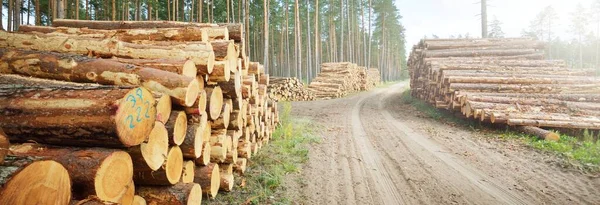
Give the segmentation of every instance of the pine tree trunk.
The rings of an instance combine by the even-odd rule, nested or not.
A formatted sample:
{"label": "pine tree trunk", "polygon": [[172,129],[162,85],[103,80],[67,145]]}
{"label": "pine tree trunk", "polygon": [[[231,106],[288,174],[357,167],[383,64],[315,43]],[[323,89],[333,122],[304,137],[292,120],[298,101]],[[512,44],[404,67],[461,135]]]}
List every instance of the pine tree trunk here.
{"label": "pine tree trunk", "polygon": [[315,53],[315,71],[314,75],[316,76],[317,73],[319,73],[321,58],[320,52],[321,48],[320,44],[321,40],[321,35],[319,30],[320,26],[319,13],[319,0],[315,0],[315,5],[316,3],[315,10],[315,26],[314,24],[315,30],[315,49],[314,47]]}
{"label": "pine tree trunk", "polygon": [[[263,49],[263,63],[265,67],[265,70],[268,74],[269,66],[269,16],[269,1],[271,0],[264,0],[263,3],[263,10],[264,8],[263,15],[263,23],[264,29],[263,27],[264,36],[263,40],[264,44]],[[228,7],[227,13],[229,16],[229,9]],[[229,17],[228,15],[227,20],[229,23]],[[229,4],[229,0],[225,0],[228,2]]]}
{"label": "pine tree trunk", "polygon": [[[198,9],[197,13],[198,17],[197,16],[198,22],[202,22],[203,20],[203,8],[204,0],[198,0],[198,6],[197,10]],[[248,32],[247,30],[246,32]]]}
{"label": "pine tree trunk", "polygon": [[89,10],[89,0],[86,0],[85,14],[85,16],[86,14],[85,19],[88,20],[90,19]]}
{"label": "pine tree trunk", "polygon": [[[225,22],[230,23],[230,2],[229,0],[225,0],[226,2],[226,17],[227,15],[226,20],[227,21]],[[266,5],[269,3],[265,2],[269,0],[265,0],[264,2],[263,0],[264,6],[265,10],[266,9]],[[266,12],[264,13],[265,15],[266,17]]]}
{"label": "pine tree trunk", "polygon": [[368,42],[367,53],[368,51],[367,60],[367,68],[371,68],[371,59],[372,41],[371,27],[372,17],[372,2],[373,1],[369,0],[369,7],[368,5],[369,12],[368,23],[369,21],[368,31],[369,29],[368,38]]}
{"label": "pine tree trunk", "polygon": [[31,0],[27,0],[27,16],[26,25],[29,25],[30,23],[30,18],[29,18],[31,14]]}
{"label": "pine tree trunk", "polygon": [[340,62],[343,62],[345,58],[344,57],[345,53],[344,52],[344,24],[345,20],[344,11],[344,0],[340,0],[340,19],[341,23],[340,42],[340,54],[339,59],[340,57]]}
{"label": "pine tree trunk", "polygon": [[190,16],[189,22],[195,22],[194,20],[195,16],[194,11],[195,13],[195,0],[191,0],[191,3]]}
{"label": "pine tree trunk", "polygon": [[299,14],[300,16],[299,5],[299,1],[297,0],[295,2],[295,27],[296,27],[295,31],[296,45],[295,43],[296,50],[295,55],[296,63],[297,75],[299,79],[302,79],[302,56],[301,58],[302,52],[302,48],[301,50],[302,45],[301,40],[300,21]]}
{"label": "pine tree trunk", "polygon": [[13,14],[14,8],[13,10],[14,4],[13,6],[14,2],[13,0],[8,0],[8,4],[7,23],[7,31],[13,31]]}
{"label": "pine tree trunk", "polygon": [[306,74],[307,78],[306,79],[309,83],[312,77],[312,64],[311,57],[312,59],[311,52],[312,52],[311,45],[311,37],[310,39],[311,34],[310,23],[311,25],[310,18],[310,4],[307,4],[307,14],[306,12],[307,20],[307,76]]}
{"label": "pine tree trunk", "polygon": [[285,55],[286,59],[286,63],[287,71],[285,76],[286,76],[290,77],[291,75],[290,55],[290,46],[291,48],[289,41],[289,8],[288,1],[285,1],[285,19],[286,17],[285,36],[286,41],[285,44],[287,45],[286,48],[286,53]]}

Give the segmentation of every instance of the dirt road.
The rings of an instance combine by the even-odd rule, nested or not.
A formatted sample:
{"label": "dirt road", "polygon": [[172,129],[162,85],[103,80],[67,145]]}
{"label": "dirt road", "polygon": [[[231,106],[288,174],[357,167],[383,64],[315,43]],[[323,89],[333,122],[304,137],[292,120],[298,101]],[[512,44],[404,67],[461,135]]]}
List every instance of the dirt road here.
{"label": "dirt road", "polygon": [[500,140],[460,127],[456,127],[421,116],[413,107],[400,103],[400,95],[406,88],[406,83],[400,83],[388,88],[380,89],[340,99],[321,101],[293,103],[293,116],[310,118],[322,127],[321,142],[310,149],[309,160],[300,174],[291,178],[285,192],[298,204],[600,204],[600,178],[577,172],[565,170],[556,165],[557,159],[553,156],[538,152],[513,141]]}

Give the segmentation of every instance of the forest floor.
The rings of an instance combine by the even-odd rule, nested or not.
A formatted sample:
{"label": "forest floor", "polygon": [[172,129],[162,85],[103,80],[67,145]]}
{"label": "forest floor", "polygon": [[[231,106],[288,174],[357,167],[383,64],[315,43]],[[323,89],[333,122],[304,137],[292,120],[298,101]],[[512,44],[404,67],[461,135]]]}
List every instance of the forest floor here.
{"label": "forest floor", "polygon": [[293,102],[291,116],[295,118],[309,119],[318,125],[317,135],[320,141],[308,147],[308,159],[298,172],[286,175],[278,192],[288,203],[299,204],[600,204],[600,177],[569,167],[565,168],[563,160],[555,154],[536,150],[517,139],[500,137],[497,133],[475,129],[468,126],[440,121],[428,116],[411,104],[402,103],[402,93],[408,88],[407,83],[400,83],[340,99],[308,102]]}

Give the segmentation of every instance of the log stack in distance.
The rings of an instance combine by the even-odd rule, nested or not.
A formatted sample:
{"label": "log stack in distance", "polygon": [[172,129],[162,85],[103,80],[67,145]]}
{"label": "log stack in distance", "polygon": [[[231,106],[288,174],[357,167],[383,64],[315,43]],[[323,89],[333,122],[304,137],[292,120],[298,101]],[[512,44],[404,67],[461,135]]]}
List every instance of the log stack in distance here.
{"label": "log stack in distance", "polygon": [[488,123],[512,125],[518,130],[548,140],[559,140],[559,135],[539,128],[600,130],[600,99],[600,77],[594,77],[594,69],[570,69],[563,60],[544,60],[543,44],[535,40],[526,38],[507,38],[505,39],[426,39],[413,47],[408,63],[411,80],[410,84],[412,96],[427,102],[438,108],[453,110],[462,113],[465,117]]}
{"label": "log stack in distance", "polygon": [[277,102],[268,91],[270,79],[261,64],[249,60],[243,38],[244,30],[242,24],[213,24],[164,21],[125,22],[107,21],[86,21],[58,19],[53,22],[55,27],[25,26],[16,33],[0,32],[0,102],[0,204],[160,204],[200,204],[203,196],[218,197],[219,191],[230,191],[238,187],[239,177],[249,165],[253,154],[270,141],[272,133],[279,124]]}

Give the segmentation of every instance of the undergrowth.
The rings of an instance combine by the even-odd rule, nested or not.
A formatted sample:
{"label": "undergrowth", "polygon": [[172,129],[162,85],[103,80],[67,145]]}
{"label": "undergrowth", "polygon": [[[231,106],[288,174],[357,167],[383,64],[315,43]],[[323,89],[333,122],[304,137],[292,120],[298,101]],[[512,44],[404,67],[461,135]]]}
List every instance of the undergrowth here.
{"label": "undergrowth", "polygon": [[[546,141],[533,136],[514,131],[510,129],[499,131],[492,131],[491,136],[509,140],[516,140],[528,146],[541,151],[555,154],[565,160],[565,165],[586,171],[596,172],[600,172],[600,136],[595,136],[586,130],[580,138],[562,134],[559,141]],[[418,99],[414,98],[410,95],[410,90],[406,90],[401,97],[401,102],[405,104],[409,104],[427,116],[435,120],[462,126],[475,130],[489,128],[482,124],[475,121],[457,117],[453,112],[444,110],[438,109],[433,106]]]}
{"label": "undergrowth", "polygon": [[[282,102],[282,109],[280,111],[280,126],[273,132],[273,137],[268,145],[262,147],[258,154],[253,156],[249,161],[247,170],[244,176],[236,176],[236,186],[233,192],[223,194],[219,193],[215,200],[209,201],[208,199],[208,204],[291,204],[290,200],[283,196],[278,196],[277,191],[281,188],[285,175],[293,173],[299,172],[301,168],[300,166],[308,160],[308,145],[319,142],[315,132],[315,126],[308,120],[304,119],[292,118],[291,113],[291,103],[287,102]],[[241,182],[246,186],[240,187]]]}

